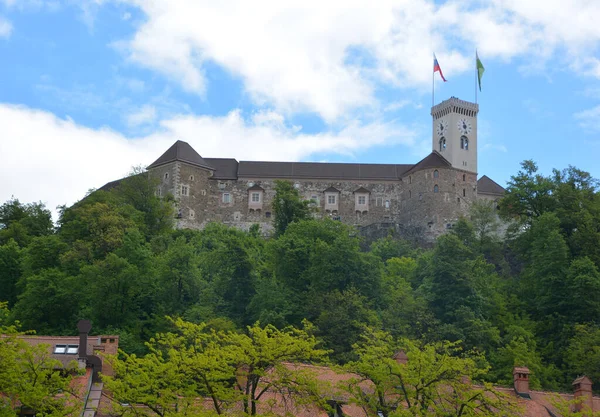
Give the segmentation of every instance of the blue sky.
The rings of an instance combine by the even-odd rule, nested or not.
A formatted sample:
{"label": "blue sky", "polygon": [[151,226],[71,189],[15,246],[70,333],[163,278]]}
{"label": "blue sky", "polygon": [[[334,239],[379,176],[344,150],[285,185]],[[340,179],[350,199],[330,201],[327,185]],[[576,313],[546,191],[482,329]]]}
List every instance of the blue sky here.
{"label": "blue sky", "polygon": [[88,190],[125,175],[133,165],[148,165],[177,139],[188,141],[204,157],[233,157],[239,160],[290,160],[389,163],[415,163],[431,151],[431,96],[432,54],[434,50],[448,82],[444,84],[436,75],[436,103],[453,95],[472,102],[475,98],[474,51],[476,47],[486,68],[479,100],[479,171],[504,185],[524,159],[535,159],[543,173],[573,165],[599,176],[600,128],[600,26],[594,16],[600,15],[599,1],[519,0],[462,1],[396,0],[295,1],[103,0],[0,0],[0,198],[3,202],[13,196],[23,201],[43,201],[51,208],[79,200]]}

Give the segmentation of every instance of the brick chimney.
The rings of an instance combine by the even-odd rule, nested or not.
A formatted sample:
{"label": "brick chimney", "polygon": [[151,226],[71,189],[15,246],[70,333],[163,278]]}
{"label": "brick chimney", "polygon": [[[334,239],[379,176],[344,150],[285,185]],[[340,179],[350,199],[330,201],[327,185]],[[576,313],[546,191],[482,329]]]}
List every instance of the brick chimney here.
{"label": "brick chimney", "polygon": [[87,352],[88,342],[88,335],[92,327],[90,320],[80,320],[77,325],[79,333],[79,350],[78,348],[79,355],[79,359],[87,359],[88,355],[94,352]]}
{"label": "brick chimney", "polygon": [[529,395],[529,378],[530,372],[527,367],[514,367],[513,372],[514,388],[517,394],[524,394]]}
{"label": "brick chimney", "polygon": [[406,354],[402,349],[394,354],[393,359],[399,364],[407,364],[408,360],[408,358]]}
{"label": "brick chimney", "polygon": [[592,381],[586,376],[582,376],[575,379],[572,384],[574,391],[574,399],[582,401],[575,405],[575,411],[580,412],[587,412],[590,416],[593,412],[593,402],[592,385]]}

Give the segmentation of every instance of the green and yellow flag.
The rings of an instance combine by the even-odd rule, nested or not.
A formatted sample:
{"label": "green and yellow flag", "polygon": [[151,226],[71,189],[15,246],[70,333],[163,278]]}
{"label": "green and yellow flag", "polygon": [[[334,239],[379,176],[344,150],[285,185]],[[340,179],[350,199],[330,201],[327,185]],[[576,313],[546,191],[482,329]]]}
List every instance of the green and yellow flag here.
{"label": "green and yellow flag", "polygon": [[476,52],[476,66],[478,77],[479,89],[481,92],[481,80],[485,69],[478,56],[477,51]]}

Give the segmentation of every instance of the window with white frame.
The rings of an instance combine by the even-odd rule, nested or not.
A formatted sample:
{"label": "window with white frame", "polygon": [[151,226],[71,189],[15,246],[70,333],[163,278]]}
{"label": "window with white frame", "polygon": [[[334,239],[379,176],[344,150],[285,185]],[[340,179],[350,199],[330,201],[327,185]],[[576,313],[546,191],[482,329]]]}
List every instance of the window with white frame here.
{"label": "window with white frame", "polygon": [[251,201],[255,203],[261,202],[260,201],[260,193],[258,192],[252,192],[251,195]]}
{"label": "window with white frame", "polygon": [[390,202],[389,200],[385,200],[385,208],[388,209],[390,208]]}
{"label": "window with white frame", "polygon": [[231,202],[231,194],[229,193],[223,193],[222,196],[222,202],[227,204]]}
{"label": "window with white frame", "polygon": [[188,186],[184,185],[182,185],[181,188],[181,195],[184,196],[188,196],[189,194],[189,190]]}
{"label": "window with white frame", "polygon": [[358,204],[361,205],[365,205],[366,203],[366,196],[358,196]]}
{"label": "window with white frame", "polygon": [[336,196],[334,195],[328,195],[327,202],[331,205],[335,205],[336,203]]}

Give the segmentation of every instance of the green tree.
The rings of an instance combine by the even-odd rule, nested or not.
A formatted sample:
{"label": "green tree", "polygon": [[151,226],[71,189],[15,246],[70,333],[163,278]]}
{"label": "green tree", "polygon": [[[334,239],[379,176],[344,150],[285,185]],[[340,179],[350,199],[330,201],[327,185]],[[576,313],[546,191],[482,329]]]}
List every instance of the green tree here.
{"label": "green tree", "polygon": [[[373,415],[381,414],[385,417],[423,416],[476,416],[517,415],[518,409],[514,400],[509,396],[493,388],[492,384],[481,382],[488,370],[477,365],[482,362],[480,357],[463,355],[456,343],[444,342],[424,345],[405,339],[395,339],[386,332],[371,330],[363,335],[360,342],[354,346],[359,359],[346,365],[345,369],[357,377],[343,382],[339,385],[350,394],[351,400]],[[397,352],[403,352],[407,358],[406,362],[395,359]]]}
{"label": "green tree", "polygon": [[53,233],[54,227],[50,211],[41,203],[22,204],[19,200],[14,198],[0,206],[0,244],[7,242],[11,238],[22,246],[27,245],[32,237],[47,235]]}
{"label": "green tree", "polygon": [[14,240],[10,239],[6,244],[0,246],[0,301],[6,301],[11,308],[16,303],[18,294],[17,283],[21,275],[21,267],[22,251]]}
{"label": "green tree", "polygon": [[285,231],[290,223],[308,219],[310,214],[310,201],[303,201],[297,189],[296,190],[290,181],[275,180],[275,189],[276,193],[273,201],[274,223],[276,236],[282,235]]}
{"label": "green tree", "polygon": [[535,218],[540,216],[555,209],[556,202],[552,194],[555,188],[555,185],[551,178],[542,175],[537,173],[538,168],[535,162],[531,160],[526,160],[521,163],[521,169],[516,176],[511,176],[511,180],[508,182],[505,194],[500,203],[500,211],[506,218],[514,218],[522,222],[529,223]]}
{"label": "green tree", "polygon": [[571,380],[577,376],[584,375],[588,376],[593,381],[600,381],[600,327],[597,325],[589,325],[576,325],[574,329],[574,335],[569,341],[569,345],[566,351],[566,365]]}
{"label": "green tree", "polygon": [[[177,415],[193,408],[204,407],[203,413],[225,414],[230,410],[241,409],[247,415],[258,415],[259,409],[268,410],[272,405],[265,394],[269,392],[288,393],[287,397],[301,401],[308,393],[315,402],[319,399],[313,395],[314,386],[309,375],[300,367],[289,366],[291,362],[319,361],[325,359],[326,351],[318,349],[315,337],[311,335],[310,324],[304,329],[289,328],[278,330],[272,326],[248,326],[246,333],[237,333],[209,330],[206,324],[194,324],[178,319],[173,321],[175,332],[160,334],[149,342],[150,353],[144,357],[123,354],[123,358],[114,357],[110,359],[116,374],[114,378],[105,378],[106,387],[112,392],[115,399],[122,403],[141,404],[148,406],[148,413],[160,416]],[[202,405],[197,402],[198,395],[206,398],[210,401]]]}
{"label": "green tree", "polygon": [[0,303],[0,338],[0,394],[0,417],[18,417],[22,409],[32,409],[36,415],[52,417],[66,417],[78,411],[82,404],[79,398],[71,391],[70,382],[77,369],[78,364],[74,363],[72,368],[64,368],[60,362],[51,358],[48,345],[42,344],[32,346],[24,340],[17,327],[6,325],[4,321],[8,315],[6,303]]}
{"label": "green tree", "polygon": [[117,187],[111,191],[120,202],[130,205],[140,213],[141,220],[137,225],[144,231],[146,236],[150,237],[170,231],[174,224],[174,207],[172,198],[161,198],[156,195],[156,192],[160,179],[149,176],[143,168],[138,166],[133,168],[129,176],[121,181]]}

